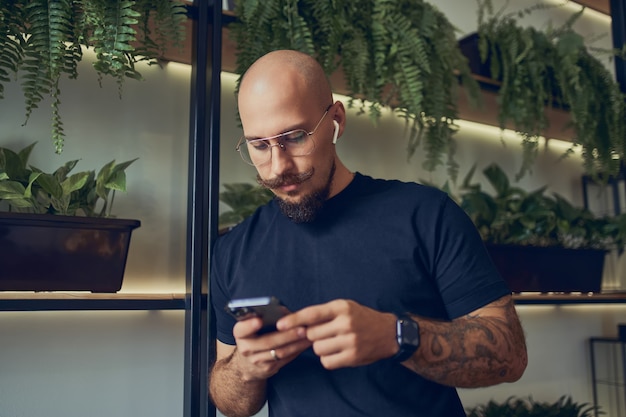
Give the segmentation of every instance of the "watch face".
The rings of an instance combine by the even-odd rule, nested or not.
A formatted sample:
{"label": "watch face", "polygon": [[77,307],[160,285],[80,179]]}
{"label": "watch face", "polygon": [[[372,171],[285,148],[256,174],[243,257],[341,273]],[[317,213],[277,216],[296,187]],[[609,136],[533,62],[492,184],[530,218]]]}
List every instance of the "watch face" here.
{"label": "watch face", "polygon": [[391,359],[398,362],[402,362],[410,358],[419,346],[420,340],[418,323],[413,320],[407,315],[400,315],[396,323],[397,325],[397,341],[399,346],[399,350]]}
{"label": "watch face", "polygon": [[400,339],[401,337],[400,345],[407,345],[417,347],[419,346],[419,330],[418,326],[416,322],[410,319],[402,318],[400,321],[401,326]]}

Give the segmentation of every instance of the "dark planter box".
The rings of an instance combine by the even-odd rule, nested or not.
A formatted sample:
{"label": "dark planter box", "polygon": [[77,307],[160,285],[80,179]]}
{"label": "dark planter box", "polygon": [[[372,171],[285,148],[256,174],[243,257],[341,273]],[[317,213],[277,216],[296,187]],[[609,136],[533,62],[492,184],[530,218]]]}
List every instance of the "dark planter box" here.
{"label": "dark planter box", "polygon": [[[491,72],[491,60],[494,58],[489,50],[485,62],[481,61],[479,46],[479,34],[475,32],[461,38],[458,42],[459,48],[461,52],[467,59],[470,72],[476,76],[476,81],[480,84],[482,89],[493,91],[498,91],[501,84],[501,79],[494,78]],[[569,107],[563,105],[562,100],[562,92],[557,86],[554,74],[549,68],[549,72],[546,76],[550,81],[552,88],[552,101],[551,105],[556,108],[569,109]],[[559,98],[557,101],[553,98]]]}
{"label": "dark planter box", "polygon": [[135,220],[12,213],[0,213],[0,291],[66,291],[117,292],[121,288],[132,230],[140,226],[140,222]]}
{"label": "dark planter box", "polygon": [[462,54],[467,58],[469,67],[472,74],[478,75],[487,78],[491,78],[490,61],[490,57],[484,62],[481,60],[479,48],[479,37],[478,33],[474,32],[460,39],[458,43]]}
{"label": "dark planter box", "polygon": [[606,251],[590,249],[569,249],[554,247],[544,247],[501,245],[493,245],[488,244],[487,249],[496,267],[513,292],[601,292],[603,270]]}

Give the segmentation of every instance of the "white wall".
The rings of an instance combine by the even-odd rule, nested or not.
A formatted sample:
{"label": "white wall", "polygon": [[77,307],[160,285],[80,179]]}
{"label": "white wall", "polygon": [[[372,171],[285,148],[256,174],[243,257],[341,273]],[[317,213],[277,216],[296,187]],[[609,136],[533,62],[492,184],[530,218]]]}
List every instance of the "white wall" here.
{"label": "white wall", "polygon": [[[38,140],[30,163],[50,172],[68,160],[81,159],[76,169],[97,169],[114,158],[118,162],[140,157],[128,170],[128,194],[116,194],[114,213],[120,218],[139,218],[143,225],[133,233],[123,288],[123,292],[184,292],[189,88],[190,67],[171,63],[166,69],[140,67],[147,81],[125,83],[121,101],[113,81],[105,80],[103,89],[99,88],[95,74],[88,62],[82,62],[78,81],[64,81],[61,108],[67,139],[62,156],[55,155],[50,141],[49,104],[43,102],[26,126],[22,126],[24,119],[24,103],[17,82],[5,86],[5,99],[0,101],[0,146],[18,149]],[[77,312],[0,312],[0,413],[4,417],[81,417],[140,416],[167,417],[182,416],[183,404],[184,330],[184,311],[147,312],[143,311]]]}
{"label": "white wall", "polygon": [[7,417],[96,417],[115,416],[122,417],[141,416],[170,417],[182,415],[183,382],[182,370],[184,365],[183,341],[184,337],[184,311],[146,312],[106,312],[84,311],[80,312],[0,312],[0,414]]}
{"label": "white wall", "polygon": [[[78,80],[64,82],[61,109],[68,139],[62,156],[55,156],[49,143],[49,116],[45,102],[23,128],[23,101],[17,83],[6,85],[5,99],[0,101],[0,146],[24,146],[38,139],[32,163],[49,170],[70,159],[83,158],[78,167],[91,170],[113,159],[120,161],[140,157],[128,170],[128,194],[115,196],[117,216],[142,219],[142,226],[133,233],[123,292],[179,292],[184,290],[189,82],[189,67],[170,63],[165,69],[141,67],[147,81],[124,83],[123,99],[119,101],[113,81],[107,80],[101,90],[88,63],[82,63]],[[28,313],[0,313],[0,411],[3,417],[77,417],[140,416],[171,417],[183,414],[183,312],[32,312]],[[519,382],[480,390],[460,390],[467,407],[494,398],[502,401],[511,395],[530,395],[539,400],[554,401],[566,393],[583,403],[592,401],[587,341],[590,336],[614,336],[618,322],[626,322],[626,306],[599,306],[525,306],[518,308],[527,334],[530,362],[527,372]],[[386,114],[375,128],[367,118],[350,111],[346,133],[338,143],[338,152],[349,168],[378,177],[417,181],[423,178],[440,184],[446,179],[442,170],[431,175],[422,170],[419,153],[407,163],[403,123]],[[499,131],[464,123],[458,135],[461,178],[475,161],[481,168],[496,160],[513,176],[520,164],[516,141],[507,139],[505,148],[499,141]],[[254,182],[255,170],[241,162],[233,147],[241,133],[236,123],[232,76],[223,74],[221,176],[223,182]],[[521,186],[533,188],[546,184],[577,204],[582,203],[579,179],[582,171],[579,157],[555,163],[560,150],[554,149],[542,155],[533,175],[522,179]],[[475,3],[447,0],[436,3],[458,27],[469,33],[476,25]],[[582,21],[580,31],[588,33],[608,32],[608,20],[593,15]],[[515,5],[535,2],[518,0]]]}

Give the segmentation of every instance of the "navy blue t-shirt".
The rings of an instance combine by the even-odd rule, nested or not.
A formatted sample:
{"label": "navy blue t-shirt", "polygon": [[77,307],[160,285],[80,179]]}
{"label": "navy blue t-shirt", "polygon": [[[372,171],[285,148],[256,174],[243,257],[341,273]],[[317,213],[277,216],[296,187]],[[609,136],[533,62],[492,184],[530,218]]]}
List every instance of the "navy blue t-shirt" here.
{"label": "navy blue t-shirt", "polygon": [[[494,267],[474,226],[466,214],[442,191],[418,184],[376,179],[357,173],[353,181],[339,194],[328,200],[316,220],[310,223],[296,224],[283,215],[274,201],[258,209],[254,214],[217,241],[212,260],[210,294],[217,321],[217,337],[222,343],[235,344],[231,329],[236,321],[223,310],[229,299],[272,295],[279,298],[291,311],[341,298],[351,300],[380,311],[398,313],[407,312],[436,319],[449,320],[462,316],[511,292]],[[466,416],[455,389],[429,381],[397,363],[385,359],[370,365],[329,371],[324,369],[312,349],[308,349],[268,380],[269,415],[277,417],[315,416],[389,416],[450,417]]]}

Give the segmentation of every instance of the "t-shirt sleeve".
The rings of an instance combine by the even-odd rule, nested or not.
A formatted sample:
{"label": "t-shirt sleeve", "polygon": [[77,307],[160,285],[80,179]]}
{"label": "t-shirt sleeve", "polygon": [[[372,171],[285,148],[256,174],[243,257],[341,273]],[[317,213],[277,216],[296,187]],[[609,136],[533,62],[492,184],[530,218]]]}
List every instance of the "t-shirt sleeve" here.
{"label": "t-shirt sleeve", "polygon": [[226,312],[225,307],[230,300],[226,278],[228,273],[222,269],[224,264],[222,257],[229,251],[221,246],[222,240],[220,237],[215,244],[211,263],[209,295],[210,299],[210,305],[215,318],[217,339],[221,342],[231,345],[235,345],[235,340],[232,333],[232,329],[236,321],[231,315]]}
{"label": "t-shirt sleeve", "polygon": [[460,317],[497,299],[510,293],[510,289],[495,267],[476,228],[467,214],[452,200],[446,196],[436,226],[438,230],[436,241],[434,245],[435,275],[440,292],[450,318]]}

